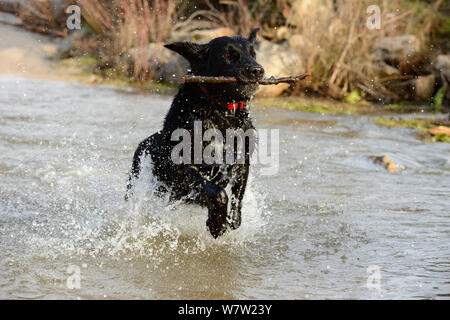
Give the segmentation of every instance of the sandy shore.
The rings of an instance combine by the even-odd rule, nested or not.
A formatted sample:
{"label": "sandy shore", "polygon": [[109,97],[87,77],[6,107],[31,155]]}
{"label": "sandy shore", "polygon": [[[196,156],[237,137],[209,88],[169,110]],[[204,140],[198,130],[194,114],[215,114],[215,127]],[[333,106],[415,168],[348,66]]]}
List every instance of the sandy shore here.
{"label": "sandy shore", "polygon": [[0,75],[9,75],[20,76],[28,78],[39,79],[62,80],[70,82],[80,80],[76,76],[77,70],[61,66],[57,61],[52,59],[57,53],[59,49],[67,45],[67,40],[56,40],[37,34],[29,32],[17,27],[0,23]]}

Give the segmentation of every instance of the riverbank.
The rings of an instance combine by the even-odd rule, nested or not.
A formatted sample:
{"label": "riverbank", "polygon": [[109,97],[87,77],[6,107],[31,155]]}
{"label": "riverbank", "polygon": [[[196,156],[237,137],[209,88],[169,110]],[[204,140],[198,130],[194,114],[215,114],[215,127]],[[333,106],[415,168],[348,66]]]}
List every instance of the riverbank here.
{"label": "riverbank", "polygon": [[[70,40],[58,40],[26,31],[17,27],[0,24],[1,41],[0,46],[0,75],[13,75],[33,79],[42,79],[81,83],[87,85],[113,85],[119,87],[133,88],[134,90],[165,95],[175,95],[178,86],[169,84],[157,84],[149,82],[141,83],[125,77],[119,77],[115,74],[98,73],[95,67],[96,61],[89,56],[83,57],[60,59],[60,55],[70,44]],[[410,121],[406,126],[404,120],[394,120],[393,115],[409,113],[429,113],[435,111],[432,104],[424,105],[400,104],[378,105],[363,100],[359,100],[353,103],[321,98],[290,97],[260,98],[255,99],[253,105],[257,108],[279,108],[304,112],[311,112],[336,115],[381,115],[385,118],[374,118],[374,122],[378,125],[414,128],[422,132],[418,137],[426,141],[438,141],[449,142],[448,136],[440,135],[435,139],[433,135],[423,130],[426,121],[426,129],[433,128],[433,119],[421,118],[417,121]],[[448,111],[445,107],[442,111]]]}
{"label": "riverbank", "polygon": [[3,24],[0,23],[0,75],[10,75],[19,76],[31,79],[42,79],[67,81],[71,82],[80,80],[79,73],[80,70],[76,68],[68,68],[59,64],[57,57],[58,52],[67,46],[67,40],[60,40],[54,39],[27,31],[17,27]]}
{"label": "riverbank", "polygon": [[[53,37],[72,38],[72,45],[65,52],[65,58],[93,59],[97,72],[107,77],[130,77],[135,81],[179,84],[188,67],[186,61],[178,55],[164,48],[164,44],[179,41],[205,43],[216,37],[236,35],[247,36],[253,28],[260,28],[254,50],[267,75],[277,77],[310,72],[313,76],[293,87],[286,85],[260,86],[257,96],[272,97],[283,95],[312,95],[341,100],[363,99],[383,104],[411,101],[428,103],[432,100],[449,102],[450,57],[447,39],[450,34],[450,8],[447,2],[440,0],[433,2],[419,1],[381,0],[375,3],[368,1],[301,1],[281,0],[275,5],[269,1],[244,0],[212,2],[208,0],[194,0],[184,4],[177,0],[164,1],[160,0],[143,1],[137,0],[113,2],[104,0],[94,1],[64,1],[58,0],[28,1],[0,0],[0,10],[11,14],[23,28],[47,34]],[[78,6],[77,23],[76,27],[67,24],[69,3]],[[93,77],[88,82],[99,81]]]}
{"label": "riverbank", "polygon": [[[282,97],[274,98],[257,98],[254,102],[255,107],[260,108],[277,108],[302,112],[308,112],[319,113],[325,115],[349,115],[353,116],[362,115],[366,115],[370,116],[372,122],[379,126],[413,129],[413,133],[416,138],[426,142],[450,142],[450,119],[446,113],[436,112],[434,105],[430,104],[426,105],[398,103],[399,104],[378,105],[364,101],[356,103],[352,103],[320,98]],[[445,112],[450,112],[446,108]]]}

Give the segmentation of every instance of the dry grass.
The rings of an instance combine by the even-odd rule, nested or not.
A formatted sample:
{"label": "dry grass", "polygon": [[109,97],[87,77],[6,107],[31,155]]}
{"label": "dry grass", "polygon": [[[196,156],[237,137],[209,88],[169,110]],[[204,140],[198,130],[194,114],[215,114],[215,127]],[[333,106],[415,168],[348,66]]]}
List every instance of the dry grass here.
{"label": "dry grass", "polygon": [[[404,1],[395,0],[367,1],[337,1],[335,7],[331,1],[318,0],[314,1],[303,1],[288,12],[287,21],[299,22],[295,25],[296,32],[300,33],[310,44],[304,53],[306,69],[314,74],[309,88],[313,91],[321,91],[334,97],[342,98],[353,90],[359,90],[372,97],[381,99],[385,97],[398,98],[395,92],[391,91],[387,85],[387,81],[399,80],[405,75],[400,75],[383,79],[371,53],[371,49],[376,39],[381,37],[414,34],[425,46],[433,24],[433,17],[441,1],[437,1],[433,7],[423,3],[408,6]],[[381,10],[382,29],[369,30],[366,25],[367,17],[366,9],[369,5],[374,3],[378,4]],[[410,57],[410,61],[423,59],[423,57]]]}
{"label": "dry grass", "polygon": [[[218,27],[230,27],[238,34],[248,34],[252,28],[259,26],[266,26],[265,34],[270,34],[269,25],[276,22],[271,17],[277,4],[270,0],[222,0],[218,1],[202,0],[187,2],[179,0],[79,0],[75,2],[82,8],[82,16],[92,32],[88,36],[78,40],[77,44],[81,49],[78,54],[89,52],[99,56],[99,69],[114,69],[114,72],[131,75],[134,79],[142,81],[153,80],[153,71],[148,63],[148,52],[144,50],[134,50],[132,62],[122,57],[132,49],[143,49],[151,42],[166,42],[189,34],[193,31]],[[192,10],[193,6],[197,10]],[[265,23],[268,18],[269,23]]]}
{"label": "dry grass", "polygon": [[[389,87],[393,83],[411,79],[423,73],[422,66],[428,63],[432,53],[428,46],[431,32],[436,25],[438,12],[444,0],[438,0],[430,3],[422,1],[381,0],[377,1],[367,0],[278,0],[274,1],[258,0],[251,1],[241,0],[218,1],[223,6],[213,6],[207,1],[212,12],[220,18],[221,24],[233,28],[237,33],[246,34],[254,26],[263,26],[262,36],[277,41],[276,29],[280,27],[286,27],[291,35],[297,33],[303,36],[305,44],[302,49],[305,71],[310,71],[314,75],[307,82],[303,82],[295,89],[296,93],[311,91],[341,99],[353,91],[357,90],[367,97],[385,102],[402,99]],[[404,57],[403,61],[397,67],[400,73],[387,76],[382,73],[373,56],[371,50],[376,39],[385,36],[414,35],[422,45],[421,52],[413,56]],[[369,30],[367,26],[367,8],[376,3],[381,10],[382,29]]]}
{"label": "dry grass", "polygon": [[64,37],[67,35],[67,31],[64,25],[65,21],[64,10],[62,6],[54,4],[48,1],[42,1],[24,0],[18,3],[13,3],[10,8],[12,13],[16,13],[20,18],[22,23],[22,27],[31,31],[50,35],[58,37]]}
{"label": "dry grass", "polygon": [[95,34],[97,41],[96,50],[100,57],[101,63],[100,67],[110,69],[120,73],[131,73],[136,80],[145,81],[152,77],[152,71],[148,66],[148,52],[144,50],[137,50],[133,61],[124,60],[124,55],[134,48],[145,48],[149,43],[163,41],[169,38],[173,23],[177,19],[176,10],[177,1],[171,0],[166,1],[162,0],[116,0],[112,1],[90,0],[79,0],[78,2],[82,10],[83,17]]}
{"label": "dry grass", "polygon": [[[149,43],[172,41],[197,30],[222,26],[231,28],[238,34],[247,34],[253,28],[258,26],[262,28],[260,35],[270,40],[278,41],[277,30],[281,27],[287,28],[289,35],[300,34],[306,44],[302,49],[305,71],[310,71],[314,77],[295,88],[294,93],[315,92],[341,99],[356,90],[373,99],[401,99],[391,87],[391,83],[410,79],[422,72],[420,68],[434,52],[429,51],[428,42],[436,24],[439,8],[445,0],[428,1],[412,0],[405,1],[397,0],[253,0],[192,0],[188,2],[180,0],[76,0],[67,2],[78,4],[81,8],[84,20],[91,32],[78,41],[78,54],[92,53],[99,57],[98,68],[129,75],[140,81],[154,80],[147,50],[137,50],[132,59],[126,59],[126,55],[132,49],[146,48]],[[424,48],[419,55],[407,57],[397,67],[401,73],[388,76],[382,73],[375,62],[371,50],[376,39],[380,37],[412,34],[422,42]],[[61,23],[47,3],[27,0],[21,16],[29,22],[34,21],[36,26],[55,28]],[[377,4],[381,10],[382,29],[369,31],[366,24],[368,15],[366,9],[371,4]]]}

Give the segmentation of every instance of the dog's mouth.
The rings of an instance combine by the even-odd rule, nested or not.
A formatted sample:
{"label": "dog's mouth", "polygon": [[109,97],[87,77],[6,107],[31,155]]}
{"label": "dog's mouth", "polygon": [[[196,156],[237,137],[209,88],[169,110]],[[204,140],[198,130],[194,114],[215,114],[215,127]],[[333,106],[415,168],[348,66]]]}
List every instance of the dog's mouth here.
{"label": "dog's mouth", "polygon": [[256,84],[257,86],[259,79],[251,79],[236,77],[237,81],[237,83],[244,85],[249,85]]}
{"label": "dog's mouth", "polygon": [[258,81],[262,80],[264,78],[262,77],[246,77],[248,76],[237,74],[239,75],[235,75],[235,77],[240,85],[258,85]]}
{"label": "dog's mouth", "polygon": [[247,100],[251,98],[257,90],[259,86],[258,82],[256,82],[260,79],[251,79],[243,77],[236,77],[238,81],[235,86],[236,86],[236,90],[243,98],[247,99]]}
{"label": "dog's mouth", "polygon": [[213,96],[218,97],[222,101],[237,101],[250,100],[253,96],[257,90],[259,86],[258,81],[260,79],[251,78],[244,75],[238,74],[230,74],[226,77],[235,77],[237,80],[237,82],[231,83],[227,83],[209,84],[210,92]]}

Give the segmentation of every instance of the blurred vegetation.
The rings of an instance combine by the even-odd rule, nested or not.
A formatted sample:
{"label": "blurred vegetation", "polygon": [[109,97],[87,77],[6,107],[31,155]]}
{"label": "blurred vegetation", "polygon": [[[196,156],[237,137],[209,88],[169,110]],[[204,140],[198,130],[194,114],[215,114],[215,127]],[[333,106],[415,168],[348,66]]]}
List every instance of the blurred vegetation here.
{"label": "blurred vegetation", "polygon": [[446,84],[444,84],[437,92],[435,96],[434,97],[435,112],[439,113],[440,112],[442,111],[441,106],[442,108],[443,101],[448,89],[448,85]]}
{"label": "blurred vegetation", "polygon": [[433,118],[429,119],[420,119],[418,118],[408,119],[380,117],[373,118],[374,123],[378,125],[393,128],[392,127],[413,129],[418,131],[417,136],[420,139],[429,142],[450,142],[450,136],[445,133],[430,134],[430,129],[436,128],[438,126],[443,126],[440,128],[450,128],[450,121],[441,120],[441,121],[434,120]]}
{"label": "blurred vegetation", "polygon": [[[428,72],[427,67],[436,54],[449,51],[450,25],[450,3],[445,0],[382,0],[376,1],[362,0],[168,0],[66,0],[68,4],[80,5],[83,19],[83,29],[81,33],[74,33],[75,42],[62,58],[81,57],[86,56],[95,58],[95,71],[108,79],[126,77],[139,82],[157,81],[147,50],[140,50],[131,60],[128,55],[131,49],[145,47],[154,42],[168,42],[197,30],[225,27],[233,29],[236,34],[247,34],[253,27],[261,27],[260,36],[275,43],[283,41],[278,31],[283,27],[291,35],[300,34],[305,41],[301,54],[304,58],[305,70],[312,73],[313,77],[291,88],[289,94],[327,96],[355,104],[367,100],[386,102],[403,100],[402,96],[390,85],[394,82],[408,81]],[[372,49],[375,39],[398,35],[413,35],[420,41],[421,51],[394,66],[401,72],[394,75],[386,75],[380,72],[374,59]],[[48,1],[29,1],[21,10],[19,15],[29,23],[52,30],[59,30],[62,22],[53,7],[48,7]],[[366,7],[376,3],[381,9],[382,28],[378,30],[368,30]],[[433,93],[436,110],[440,110],[445,94],[444,83],[438,78]]]}
{"label": "blurred vegetation", "polygon": [[374,115],[382,113],[385,114],[399,114],[415,112],[430,112],[434,111],[433,105],[423,105],[403,103],[384,104],[384,105],[369,103],[363,100],[357,102],[351,103],[344,101],[332,100],[318,97],[282,96],[284,97],[258,98],[255,101],[255,107],[273,107],[304,112],[312,112],[326,114],[343,115]]}

